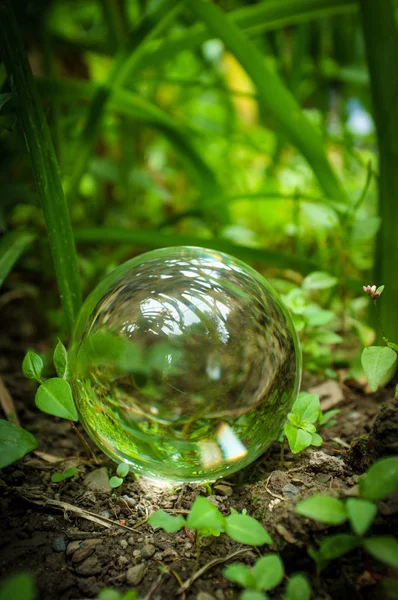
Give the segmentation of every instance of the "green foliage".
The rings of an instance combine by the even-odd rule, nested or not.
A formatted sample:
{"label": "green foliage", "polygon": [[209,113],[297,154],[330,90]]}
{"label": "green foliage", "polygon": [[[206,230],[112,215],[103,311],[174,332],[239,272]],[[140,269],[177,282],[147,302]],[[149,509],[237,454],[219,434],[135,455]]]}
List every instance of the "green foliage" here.
{"label": "green foliage", "polygon": [[330,525],[336,525],[344,523],[347,519],[347,513],[343,502],[335,498],[328,496],[324,496],[314,495],[299,503],[296,507],[296,512],[302,515]]}
{"label": "green foliage", "polygon": [[373,391],[377,390],[379,386],[385,385],[393,376],[396,370],[398,362],[397,353],[387,346],[382,347],[378,346],[371,346],[364,349],[361,356],[362,365],[370,387]]}
{"label": "green foliage", "polygon": [[2,419],[0,419],[0,469],[5,467],[20,459],[29,452],[37,448],[38,444],[36,439],[32,434],[20,427]]}
{"label": "green foliage", "polygon": [[391,536],[381,536],[379,537],[372,537],[368,538],[363,541],[364,548],[375,558],[388,565],[397,568],[398,566],[398,540]]}
{"label": "green foliage", "polygon": [[225,531],[233,540],[246,544],[257,546],[261,546],[264,544],[272,544],[273,542],[268,533],[258,521],[248,515],[240,514],[235,511],[231,511],[231,515],[225,518]]}
{"label": "green foliage", "polygon": [[259,558],[251,569],[240,563],[231,564],[222,571],[225,578],[231,581],[249,589],[258,592],[271,590],[280,585],[284,577],[284,566],[278,554],[270,554]]}
{"label": "green foliage", "polygon": [[339,525],[349,520],[354,535],[343,533],[326,537],[320,541],[319,550],[310,549],[309,554],[317,564],[319,572],[325,568],[329,561],[340,557],[360,546],[375,558],[388,565],[393,566],[398,566],[398,540],[392,536],[370,537],[363,537],[368,531],[377,515],[377,506],[372,502],[385,498],[398,490],[398,460],[395,456],[377,461],[360,480],[360,498],[348,498],[345,502],[328,496],[313,496],[297,504],[296,509],[298,513],[329,525]]}
{"label": "green foliage", "polygon": [[377,514],[377,506],[371,502],[360,498],[349,498],[346,503],[346,508],[352,530],[358,535],[361,536],[365,534],[372,524]]}
{"label": "green foliage", "polygon": [[69,372],[68,355],[67,351],[65,347],[59,339],[54,352],[53,361],[58,377],[62,379],[69,380]]}
{"label": "green foliage", "polygon": [[78,473],[78,469],[74,467],[70,467],[65,469],[62,473],[60,472],[54,473],[51,477],[51,481],[54,483],[59,483],[65,480],[73,477]]}
{"label": "green foliage", "polygon": [[395,493],[398,489],[398,457],[388,457],[375,462],[364,476],[360,480],[359,484],[361,497],[367,500],[374,501],[383,499]]}
{"label": "green foliage", "polygon": [[28,351],[24,358],[22,366],[23,374],[28,378],[34,379],[41,384],[41,376],[44,366],[41,357],[32,351]]}
{"label": "green foliage", "polygon": [[310,273],[303,281],[302,286],[303,290],[323,290],[332,288],[336,286],[338,282],[337,277],[333,276],[328,273],[320,271]]}
{"label": "green foliage", "polygon": [[291,577],[288,582],[286,588],[283,600],[310,600],[311,596],[311,587],[306,577],[300,574],[296,574]]}
{"label": "green foliage", "polygon": [[311,394],[301,391],[292,407],[292,411],[288,415],[288,423],[284,426],[284,431],[289,443],[289,447],[294,454],[298,453],[311,445],[318,446],[322,445],[322,439],[320,435],[316,433],[316,426],[314,425],[322,414],[320,408],[319,396],[315,394]]}
{"label": "green foliage", "polygon": [[68,382],[63,379],[57,378],[50,378],[40,385],[36,393],[35,400],[36,406],[45,413],[62,418],[68,419],[74,421],[78,421],[78,414],[73,399],[71,388]]}
{"label": "green foliage", "polygon": [[[2,285],[4,280],[26,249],[31,245],[35,238],[34,234],[23,231],[15,231],[9,233],[2,238],[0,242],[0,288]],[[11,94],[0,94],[0,110],[8,98],[13,97],[13,95]]]}
{"label": "green foliage", "polygon": [[35,600],[37,597],[33,578],[29,573],[21,572],[7,578],[0,586],[0,600]]}
{"label": "green foliage", "polygon": [[36,392],[35,401],[37,407],[45,413],[74,421],[78,421],[78,414],[74,402],[72,392],[70,385],[66,380],[69,375],[68,357],[66,349],[59,340],[53,355],[55,369],[59,377],[42,380],[43,362],[40,356],[29,350],[24,358],[22,367],[24,375],[29,378],[34,379],[40,384]]}
{"label": "green foliage", "polygon": [[109,480],[109,484],[111,488],[115,488],[119,487],[124,483],[124,479],[116,476],[112,476]]}
{"label": "green foliage", "polygon": [[199,536],[218,536],[224,532],[236,541],[246,544],[256,546],[260,546],[273,543],[268,533],[258,521],[251,517],[245,514],[240,514],[235,510],[231,508],[231,515],[224,517],[220,511],[210,502],[202,496],[198,496],[194,502],[186,519],[180,515],[176,516],[170,515],[161,510],[157,511],[151,515],[148,521],[154,528],[159,527],[170,533],[175,532],[184,527],[186,527],[196,530]]}
{"label": "green foliage", "polygon": [[129,467],[129,465],[125,463],[120,463],[117,468],[116,472],[117,472],[118,477],[125,478],[128,474],[130,470]]}
{"label": "green foliage", "polygon": [[115,589],[109,588],[103,588],[97,596],[97,600],[137,600],[138,598],[136,590],[129,590],[124,593],[122,593]]}

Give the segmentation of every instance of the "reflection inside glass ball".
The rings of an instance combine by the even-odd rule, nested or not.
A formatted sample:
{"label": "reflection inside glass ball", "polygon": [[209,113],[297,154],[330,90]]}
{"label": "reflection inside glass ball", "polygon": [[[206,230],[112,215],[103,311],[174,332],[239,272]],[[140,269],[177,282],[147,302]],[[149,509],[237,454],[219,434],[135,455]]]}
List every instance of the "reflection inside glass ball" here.
{"label": "reflection inside glass ball", "polygon": [[82,422],[90,436],[105,453],[118,462],[128,462],[136,472],[150,477],[181,481],[200,481],[213,480],[235,471],[255,460],[278,437],[298,390],[301,366],[297,338],[291,320],[271,286],[255,271],[240,261],[224,254],[199,248],[175,247],[146,253],[121,265],[98,286],[85,302],[75,327],[70,352],[73,391]]}

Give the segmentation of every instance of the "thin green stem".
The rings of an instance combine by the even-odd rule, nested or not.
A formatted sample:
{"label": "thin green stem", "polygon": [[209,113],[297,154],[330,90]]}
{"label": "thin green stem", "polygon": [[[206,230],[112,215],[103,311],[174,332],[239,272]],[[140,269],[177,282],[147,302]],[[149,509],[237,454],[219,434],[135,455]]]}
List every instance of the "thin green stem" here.
{"label": "thin green stem", "polygon": [[68,208],[65,199],[57,161],[50,133],[24,48],[16,20],[9,2],[0,2],[0,30],[1,52],[9,77],[11,87],[16,96],[19,121],[24,136],[31,161],[48,234],[59,290],[67,327],[71,330],[81,302],[81,295],[76,252]]}

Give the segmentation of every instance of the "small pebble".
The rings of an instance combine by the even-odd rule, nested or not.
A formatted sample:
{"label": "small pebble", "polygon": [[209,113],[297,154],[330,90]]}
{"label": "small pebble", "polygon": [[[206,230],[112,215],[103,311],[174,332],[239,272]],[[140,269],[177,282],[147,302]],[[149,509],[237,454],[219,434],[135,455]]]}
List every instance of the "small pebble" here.
{"label": "small pebble", "polygon": [[184,545],[184,549],[186,550],[190,550],[192,547],[193,546],[192,543],[188,542],[187,541]]}
{"label": "small pebble", "polygon": [[76,540],[69,543],[66,550],[66,555],[69,556],[79,549],[81,542],[78,540]]}
{"label": "small pebble", "polygon": [[141,549],[141,551],[140,551],[143,558],[150,558],[154,555],[156,550],[154,546],[151,544],[145,544]]}
{"label": "small pebble", "polygon": [[125,566],[130,562],[128,558],[126,556],[122,555],[120,555],[118,559],[118,561],[121,566]]}
{"label": "small pebble", "polygon": [[206,592],[201,591],[201,592],[198,593],[195,600],[215,600],[214,596]]}
{"label": "small pebble", "polygon": [[216,496],[215,495],[211,495],[207,497],[207,500],[217,507],[218,507],[220,503]]}
{"label": "small pebble", "polygon": [[134,550],[133,553],[133,557],[137,558],[142,556],[141,555],[141,554],[140,550]]}
{"label": "small pebble", "polygon": [[126,549],[128,546],[128,541],[124,539],[121,539],[119,543],[120,543],[120,546],[124,549]]}
{"label": "small pebble", "polygon": [[291,498],[299,494],[300,492],[299,488],[296,486],[290,483],[289,483],[282,487],[283,496],[287,498]]}
{"label": "small pebble", "polygon": [[55,552],[63,552],[66,550],[66,546],[65,539],[62,535],[55,538],[54,538],[52,546]]}
{"label": "small pebble", "polygon": [[214,490],[219,494],[222,496],[228,496],[226,497],[232,496],[233,492],[232,488],[229,486],[221,484],[217,484],[219,485],[214,486]]}
{"label": "small pebble", "polygon": [[81,543],[80,547],[73,553],[72,558],[72,563],[80,563],[92,554],[95,550],[95,546],[101,544],[101,540],[97,539],[87,539]]}
{"label": "small pebble", "polygon": [[132,537],[132,536],[128,538],[128,544],[132,546],[135,546],[136,545],[136,541],[134,537]]}
{"label": "small pebble", "polygon": [[139,564],[129,568],[126,574],[126,584],[133,586],[137,586],[144,578],[146,574],[147,568],[143,562]]}

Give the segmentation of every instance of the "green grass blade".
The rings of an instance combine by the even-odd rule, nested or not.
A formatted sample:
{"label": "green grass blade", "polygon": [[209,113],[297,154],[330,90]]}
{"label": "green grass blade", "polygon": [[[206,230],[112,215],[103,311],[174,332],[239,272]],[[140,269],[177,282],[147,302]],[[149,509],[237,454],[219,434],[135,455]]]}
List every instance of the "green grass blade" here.
{"label": "green grass blade", "polygon": [[[344,14],[356,11],[358,7],[356,0],[272,0],[231,11],[228,16],[237,26],[245,31],[249,37],[253,37],[269,31],[315,19],[319,19],[340,14]],[[154,64],[158,65],[168,60],[172,60],[180,51],[195,49],[211,37],[210,32],[201,24],[197,24],[175,37],[170,39],[153,42],[147,46],[140,60],[140,67],[146,67]]]}
{"label": "green grass blade", "polygon": [[57,162],[49,130],[23,45],[17,24],[9,3],[0,2],[0,41],[3,59],[9,76],[12,90],[16,96],[19,123],[22,129],[30,157],[45,221],[61,298],[67,326],[71,328],[80,305],[81,294],[76,253],[68,209],[65,199]]}
{"label": "green grass blade", "polygon": [[[376,126],[379,150],[379,213],[382,219],[381,227],[377,238],[376,259],[374,269],[374,281],[378,284],[386,284],[386,289],[380,301],[378,301],[380,319],[385,329],[387,337],[393,342],[398,342],[398,312],[397,308],[398,286],[397,272],[398,256],[397,231],[398,215],[398,112],[397,107],[398,73],[397,65],[398,49],[398,28],[396,20],[395,3],[391,0],[360,0],[367,58],[370,76],[374,117]],[[378,322],[375,329],[381,329]]]}
{"label": "green grass blade", "polygon": [[280,78],[277,73],[268,68],[261,53],[255,48],[240,29],[218,8],[213,4],[199,0],[189,5],[200,19],[204,21],[213,35],[219,38],[234,55],[251,78],[256,86],[260,102],[266,110],[270,110],[278,120],[281,129],[289,139],[305,157],[317,177],[325,195],[340,205],[344,203],[345,193],[336,175],[328,162],[320,135],[316,129],[303,114],[300,107]]}
{"label": "green grass blade", "polygon": [[[189,136],[179,124],[158,107],[134,93],[118,88],[112,94],[107,105],[108,109],[147,123],[161,131],[174,147],[184,164],[188,172],[204,196],[223,196],[215,175],[196,149]],[[38,81],[38,86],[41,93],[45,98],[58,98],[68,103],[84,100],[89,102],[96,94],[100,87],[88,82],[69,80],[53,80],[43,79]]]}
{"label": "green grass blade", "polygon": [[226,240],[217,238],[205,239],[195,237],[190,235],[170,234],[165,234],[155,230],[143,229],[135,230],[116,228],[77,228],[75,231],[76,241],[90,243],[120,243],[142,245],[149,248],[169,247],[183,245],[188,246],[207,247],[225,252],[252,263],[256,262],[282,268],[289,268],[305,274],[317,269],[319,265],[304,258],[295,257],[277,251],[246,247],[232,243]]}
{"label": "green grass blade", "polygon": [[174,20],[180,8],[181,0],[165,0],[158,11],[158,20],[150,21],[149,26],[145,23],[139,32],[135,31],[127,48],[119,51],[116,56],[106,84],[98,88],[94,97],[89,107],[75,156],[73,173],[70,179],[68,187],[68,196],[69,200],[75,200],[81,180],[87,168],[99,131],[106,104],[114,91],[121,87],[126,79],[134,74],[134,70],[139,64],[139,58],[143,50],[144,44],[155,37]]}
{"label": "green grass blade", "polygon": [[5,235],[0,242],[0,286],[2,285],[6,277],[20,257],[31,244],[35,238],[35,234],[22,231],[14,231]]}

